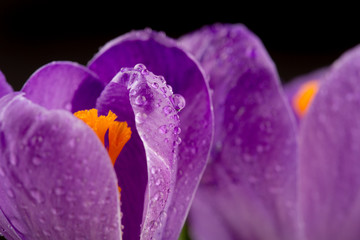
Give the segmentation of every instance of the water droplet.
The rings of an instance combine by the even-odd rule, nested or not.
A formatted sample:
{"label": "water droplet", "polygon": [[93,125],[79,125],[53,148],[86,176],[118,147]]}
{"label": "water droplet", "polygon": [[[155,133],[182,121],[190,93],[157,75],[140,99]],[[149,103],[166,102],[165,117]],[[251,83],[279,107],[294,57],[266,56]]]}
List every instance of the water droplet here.
{"label": "water droplet", "polygon": [[167,216],[167,215],[166,211],[161,211],[159,216],[159,220],[162,221],[166,220]]}
{"label": "water droplet", "polygon": [[14,198],[14,192],[10,189],[8,189],[7,192],[8,197],[10,198]]}
{"label": "water droplet", "polygon": [[161,179],[157,179],[155,183],[156,186],[159,186],[161,184],[162,180]]}
{"label": "water droplet", "polygon": [[166,82],[165,78],[161,75],[159,75],[158,78],[162,84],[166,84]]}
{"label": "water droplet", "polygon": [[147,118],[147,114],[138,112],[139,113],[136,113],[135,117],[135,121],[139,124],[143,123],[146,119]]}
{"label": "water droplet", "polygon": [[146,69],[142,69],[144,70],[141,70],[141,73],[144,75],[148,75],[149,73],[150,72]]}
{"label": "water droplet", "polygon": [[60,187],[56,187],[54,191],[57,196],[63,195],[65,193],[64,189]]}
{"label": "water droplet", "polygon": [[154,89],[158,89],[159,88],[159,84],[157,82],[153,82],[151,85]]}
{"label": "water droplet", "polygon": [[173,144],[175,146],[180,144],[182,140],[179,136],[177,137],[176,138]]}
{"label": "water droplet", "polygon": [[264,151],[264,147],[262,145],[258,145],[256,148],[256,149],[258,153],[262,153]]}
{"label": "water droplet", "polygon": [[180,134],[181,132],[181,128],[179,127],[174,127],[173,132],[175,134]]}
{"label": "water droplet", "polygon": [[30,189],[30,195],[35,203],[39,204],[44,202],[45,200],[44,196],[40,191],[36,189],[32,189],[31,191]]}
{"label": "water droplet", "polygon": [[[120,79],[121,82],[126,83],[129,81],[129,77],[130,77],[128,73],[124,73],[124,75],[123,73]],[[126,69],[121,69],[124,70]]]}
{"label": "water droplet", "polygon": [[54,225],[54,230],[60,232],[64,230],[63,227],[56,225],[55,227]]}
{"label": "water droplet", "polygon": [[175,121],[179,121],[180,119],[179,115],[176,114],[172,116],[172,119]]}
{"label": "water droplet", "polygon": [[134,67],[135,70],[142,70],[146,69],[146,66],[144,64],[140,63],[138,65],[137,63]]}
{"label": "water droplet", "polygon": [[41,164],[41,159],[38,157],[34,156],[32,159],[32,161],[33,165],[38,166]]}
{"label": "water droplet", "polygon": [[129,92],[130,97],[131,96],[133,96],[137,94],[137,90],[133,89]]}
{"label": "water droplet", "polygon": [[167,88],[166,87],[162,87],[161,90],[164,94],[165,93],[167,92]]}
{"label": "water droplet", "polygon": [[166,106],[163,108],[163,112],[164,112],[166,116],[170,114],[170,112],[171,114],[173,110],[170,106]]}
{"label": "water droplet", "polygon": [[165,134],[169,131],[168,130],[166,125],[161,125],[163,126],[160,126],[158,130],[159,130],[159,133],[164,134]]}
{"label": "water droplet", "polygon": [[185,107],[186,103],[185,99],[182,95],[178,94],[173,94],[170,99],[175,109],[175,110],[180,111]]}
{"label": "water droplet", "polygon": [[159,193],[155,193],[153,197],[152,198],[152,199],[154,202],[158,200],[159,200]]}
{"label": "water droplet", "polygon": [[71,103],[67,103],[64,105],[64,109],[68,111],[71,111],[72,107],[72,104]]}
{"label": "water droplet", "polygon": [[12,154],[9,156],[9,161],[11,165],[16,166],[18,162],[17,158]]}
{"label": "water droplet", "polygon": [[0,167],[0,176],[4,177],[5,175],[5,174],[4,170]]}
{"label": "water droplet", "polygon": [[147,100],[145,96],[140,96],[140,95],[136,97],[135,100],[135,104],[139,106],[142,106],[146,104],[147,102]]}

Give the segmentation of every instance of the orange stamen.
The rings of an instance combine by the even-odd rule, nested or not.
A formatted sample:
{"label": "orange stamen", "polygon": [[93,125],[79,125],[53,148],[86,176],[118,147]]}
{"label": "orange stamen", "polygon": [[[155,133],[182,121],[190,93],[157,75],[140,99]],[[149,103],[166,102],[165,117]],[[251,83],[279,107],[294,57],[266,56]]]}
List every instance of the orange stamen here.
{"label": "orange stamen", "polygon": [[307,82],[302,85],[296,94],[293,99],[293,106],[295,111],[297,115],[301,118],[305,115],[312,101],[318,90],[319,86],[319,82],[317,80],[313,80]]}
{"label": "orange stamen", "polygon": [[[85,122],[88,126],[92,128],[95,133],[96,133],[100,140],[107,149],[109,155],[111,159],[113,166],[117,158],[126,143],[127,143],[131,136],[131,130],[128,126],[126,122],[121,122],[115,121],[117,117],[113,112],[109,111],[107,116],[98,116],[98,113],[96,109],[77,111],[74,115]],[[108,130],[108,141],[105,141],[106,133]],[[105,146],[105,142],[108,142],[108,146]]]}

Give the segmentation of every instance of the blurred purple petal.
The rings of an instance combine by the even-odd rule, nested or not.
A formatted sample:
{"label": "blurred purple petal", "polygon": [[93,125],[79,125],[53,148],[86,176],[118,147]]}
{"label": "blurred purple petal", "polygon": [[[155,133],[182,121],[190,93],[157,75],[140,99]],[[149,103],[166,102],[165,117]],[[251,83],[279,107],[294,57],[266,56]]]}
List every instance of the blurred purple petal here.
{"label": "blurred purple petal", "polygon": [[[295,122],[286,103],[275,67],[259,39],[242,25],[213,25],[183,37],[179,42],[197,57],[207,73],[210,77],[210,86],[214,91],[212,97],[214,106],[215,128],[214,145],[212,151],[210,162],[204,175],[199,194],[208,194],[201,199],[213,198],[213,206],[219,217],[227,223],[232,239],[293,239],[296,232],[295,220],[296,180],[296,141]],[[213,221],[204,216],[202,222]],[[192,225],[192,231],[197,231],[197,226]]]}
{"label": "blurred purple petal", "polygon": [[5,95],[9,93],[13,92],[13,90],[11,86],[6,82],[6,79],[2,72],[0,70],[0,98]]}
{"label": "blurred purple petal", "polygon": [[97,99],[104,87],[104,84],[98,79],[96,75],[83,66],[72,62],[52,62],[38,69],[28,80],[22,88],[22,92],[26,93],[26,98],[48,109],[64,109],[73,112],[81,110],[94,108]]}
{"label": "blurred purple petal", "polygon": [[[136,64],[141,63],[145,65],[149,70],[155,74],[164,76],[168,84],[172,86],[175,92],[180,94],[186,99],[186,107],[179,114],[181,119],[180,126],[181,130],[180,137],[183,140],[179,147],[178,172],[177,170],[176,184],[171,206],[167,215],[167,221],[163,238],[166,239],[173,239],[177,238],[183,225],[200,178],[205,167],[212,138],[213,132],[213,125],[211,103],[207,85],[204,79],[204,76],[197,63],[185,52],[180,48],[174,40],[168,38],[162,33],[157,33],[150,30],[143,31],[135,31],[108,42],[89,63],[89,68],[98,74],[101,79],[105,82],[109,82],[122,67],[132,67]],[[165,92],[171,91],[165,87],[160,89]]]}
{"label": "blurred purple petal", "polygon": [[199,187],[195,196],[189,215],[188,220],[193,227],[188,230],[190,231],[189,235],[192,236],[192,239],[201,240],[237,239],[237,237],[232,235],[233,231],[228,227],[229,224],[222,218],[222,214],[218,212],[218,209],[216,205],[216,200],[213,199],[212,193],[207,194],[205,188]]}
{"label": "blurred purple petal", "polygon": [[[132,153],[127,151],[120,154],[115,166],[119,180],[119,184],[122,189],[122,203],[124,234],[124,239],[137,239],[140,234],[141,239],[158,239],[161,235],[166,218],[170,195],[174,191],[177,147],[179,143],[179,119],[175,109],[170,99],[174,96],[170,90],[165,93],[161,90],[163,87],[168,88],[163,78],[154,75],[146,69],[144,65],[138,64],[133,68],[124,68],[108,85],[98,100],[97,107],[101,113],[111,111],[118,115],[120,121],[127,121],[132,130],[132,139],[127,144],[126,149],[133,149]],[[144,217],[142,212],[137,209],[144,210]],[[143,173],[145,167],[147,172]]]}
{"label": "blurred purple petal", "polygon": [[299,183],[300,189],[300,210],[303,215],[304,234],[307,240],[341,239],[346,240],[358,240],[360,235],[360,191],[360,165],[359,161],[360,151],[360,107],[360,47],[358,46],[345,54],[333,64],[323,81],[321,87],[310,108],[308,113],[303,120],[300,135]]}
{"label": "blurred purple petal", "polygon": [[66,111],[58,110],[49,111],[31,102],[22,96],[13,94],[0,99],[0,172],[2,181],[0,187],[0,209],[22,239],[78,239],[82,238],[97,239],[121,239],[120,222],[120,204],[116,176],[107,152],[93,131],[86,125]]}

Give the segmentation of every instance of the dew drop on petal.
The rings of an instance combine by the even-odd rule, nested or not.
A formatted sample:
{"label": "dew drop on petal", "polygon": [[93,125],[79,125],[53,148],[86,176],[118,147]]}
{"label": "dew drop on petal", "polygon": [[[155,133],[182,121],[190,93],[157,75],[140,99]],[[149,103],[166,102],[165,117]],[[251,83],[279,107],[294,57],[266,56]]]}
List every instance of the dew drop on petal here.
{"label": "dew drop on petal", "polygon": [[158,89],[159,88],[159,84],[157,82],[153,82],[151,85],[154,89]]}
{"label": "dew drop on petal", "polygon": [[164,134],[165,134],[169,131],[168,130],[166,125],[161,125],[163,126],[160,126],[158,130],[159,130],[159,133]]}
{"label": "dew drop on petal", "polygon": [[185,99],[182,95],[178,94],[173,94],[170,99],[175,109],[175,110],[180,111],[184,108],[186,104]]}
{"label": "dew drop on petal", "polygon": [[140,64],[136,64],[134,67],[135,70],[142,70],[146,69],[146,66],[144,64],[138,63]]}
{"label": "dew drop on petal", "polygon": [[32,164],[36,166],[39,166],[41,163],[41,159],[38,157],[34,156],[32,159]]}
{"label": "dew drop on petal", "polygon": [[179,127],[174,127],[173,131],[175,135],[176,134],[180,134],[181,132],[181,128]]}
{"label": "dew drop on petal", "polygon": [[8,197],[10,198],[14,198],[14,192],[10,189],[8,189],[7,192]]}
{"label": "dew drop on petal", "polygon": [[147,117],[148,116],[144,113],[137,112],[139,113],[136,113],[135,117],[135,121],[139,124],[143,123],[146,119]]}
{"label": "dew drop on petal", "polygon": [[173,109],[169,106],[165,106],[163,109],[164,114],[167,115],[171,113],[172,113]]}
{"label": "dew drop on petal", "polygon": [[136,97],[135,100],[135,104],[139,106],[142,106],[146,104],[147,102],[147,100],[145,96],[140,95]]}
{"label": "dew drop on petal", "polygon": [[44,196],[39,190],[35,189],[31,189],[30,192],[30,196],[31,196],[33,201],[38,204],[43,203],[45,200]]}

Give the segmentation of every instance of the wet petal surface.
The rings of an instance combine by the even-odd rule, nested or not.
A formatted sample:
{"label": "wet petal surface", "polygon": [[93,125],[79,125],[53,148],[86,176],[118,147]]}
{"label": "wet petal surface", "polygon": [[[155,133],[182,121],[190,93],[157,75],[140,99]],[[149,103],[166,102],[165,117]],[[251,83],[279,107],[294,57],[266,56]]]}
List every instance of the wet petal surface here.
{"label": "wet petal surface", "polygon": [[[141,63],[145,65],[147,69],[155,74],[164,76],[168,84],[172,87],[174,92],[182,95],[186,102],[186,107],[179,113],[180,119],[180,138],[183,140],[179,146],[179,157],[177,161],[177,170],[176,183],[171,205],[167,214],[167,223],[162,237],[165,239],[175,239],[178,237],[187,214],[195,191],[206,164],[213,133],[213,122],[211,104],[208,87],[204,79],[204,75],[195,61],[185,52],[180,48],[174,40],[167,38],[164,34],[151,31],[150,29],[143,31],[135,31],[115,39],[104,46],[94,58],[89,62],[89,68],[98,74],[101,79],[105,82],[109,82],[116,73],[123,67],[132,67],[136,64]],[[175,110],[181,109],[184,104],[181,98],[175,97],[171,100],[176,104]],[[166,94],[172,90],[168,87],[154,84],[153,88],[158,88]],[[170,116],[176,118],[176,112],[165,108],[165,112]],[[164,128],[158,131],[169,131]]]}
{"label": "wet petal surface", "polygon": [[40,68],[30,77],[22,88],[22,92],[26,93],[26,98],[48,109],[64,109],[68,111],[75,112],[81,110],[94,108],[96,101],[105,85],[98,79],[96,75],[83,66],[72,62],[52,62]]}
{"label": "wet petal surface", "polygon": [[359,238],[360,234],[359,226],[360,222],[360,195],[358,190],[360,186],[360,166],[359,162],[360,150],[359,146],[360,140],[360,113],[359,109],[360,103],[360,47],[358,46],[343,55],[340,59],[335,62],[324,79],[318,93],[302,123],[300,139],[300,164],[299,169],[300,193],[300,210],[303,215],[304,234],[307,239],[312,240],[335,239],[354,240]]}
{"label": "wet petal surface", "polygon": [[2,184],[0,186],[0,208],[4,214],[21,238],[32,239],[104,239],[120,239],[120,204],[116,176],[106,151],[93,131],[81,121],[66,111],[58,110],[49,111],[31,102],[20,95],[8,95],[0,100],[0,123],[0,164]]}
{"label": "wet petal surface", "polygon": [[[210,77],[210,86],[213,90],[213,98],[215,121],[215,130],[214,143],[209,164],[204,175],[199,194],[204,194],[201,199],[212,198],[214,210],[226,224],[230,233],[223,238],[236,239],[291,239],[294,235],[295,230],[296,150],[295,125],[284,97],[275,67],[259,39],[242,25],[214,25],[180,38],[180,43],[197,57],[207,73]],[[202,222],[213,221],[204,216]],[[197,232],[197,226],[193,225],[192,230]],[[195,235],[203,235],[200,231]]]}
{"label": "wet petal surface", "polygon": [[5,95],[13,91],[12,87],[6,82],[6,79],[2,72],[0,70],[0,98]]}
{"label": "wet petal surface", "polygon": [[[140,234],[142,239],[160,238],[165,223],[172,193],[174,192],[176,168],[176,158],[179,141],[180,122],[174,106],[171,101],[174,96],[170,90],[165,93],[160,89],[169,88],[162,77],[156,76],[147,70],[144,65],[139,64],[132,68],[123,68],[108,85],[98,100],[97,107],[100,112],[106,112],[110,110],[117,115],[120,121],[127,121],[132,130],[132,139],[127,143],[127,147],[135,151],[133,153],[127,152],[121,153],[117,160],[115,167],[119,177],[119,185],[122,190],[122,204],[124,231],[124,239],[137,239]],[[134,212],[134,208],[142,210]],[[140,233],[140,224],[142,227]]]}

